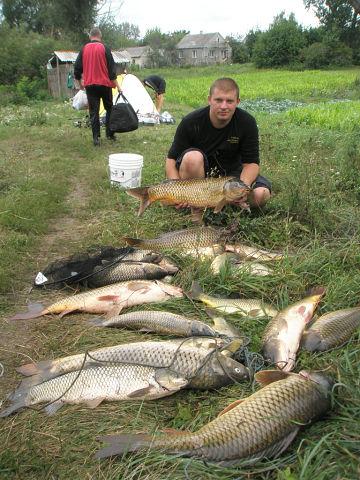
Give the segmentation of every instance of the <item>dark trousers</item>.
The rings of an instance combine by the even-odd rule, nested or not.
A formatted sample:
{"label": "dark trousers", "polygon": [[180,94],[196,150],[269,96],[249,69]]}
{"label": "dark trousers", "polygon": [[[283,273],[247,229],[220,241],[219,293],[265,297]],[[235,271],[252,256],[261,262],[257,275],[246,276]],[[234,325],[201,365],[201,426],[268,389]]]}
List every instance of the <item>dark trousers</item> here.
{"label": "dark trousers", "polygon": [[106,136],[111,136],[112,134],[108,127],[109,123],[110,115],[113,103],[112,88],[107,86],[99,85],[90,85],[86,87],[86,92],[88,100],[89,112],[90,121],[92,130],[93,138],[96,139],[100,137],[100,121],[99,116],[100,100],[102,99],[104,107],[106,111],[106,117],[105,121],[106,129]]}

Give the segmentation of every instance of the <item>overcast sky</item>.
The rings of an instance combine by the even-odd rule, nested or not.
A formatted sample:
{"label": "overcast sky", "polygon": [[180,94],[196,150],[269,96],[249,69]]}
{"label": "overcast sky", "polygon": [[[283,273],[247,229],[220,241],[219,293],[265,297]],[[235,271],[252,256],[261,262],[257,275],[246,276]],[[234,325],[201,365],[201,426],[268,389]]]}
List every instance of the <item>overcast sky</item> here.
{"label": "overcast sky", "polygon": [[244,36],[249,30],[258,28],[265,31],[272,22],[274,17],[284,10],[287,17],[293,11],[297,22],[305,26],[318,26],[316,16],[312,12],[305,9],[303,0],[194,0],[111,0],[112,10],[118,23],[127,22],[138,25],[142,37],[148,29],[159,27],[163,34],[183,29],[188,30],[193,34],[202,32],[207,33],[218,32],[222,35]]}

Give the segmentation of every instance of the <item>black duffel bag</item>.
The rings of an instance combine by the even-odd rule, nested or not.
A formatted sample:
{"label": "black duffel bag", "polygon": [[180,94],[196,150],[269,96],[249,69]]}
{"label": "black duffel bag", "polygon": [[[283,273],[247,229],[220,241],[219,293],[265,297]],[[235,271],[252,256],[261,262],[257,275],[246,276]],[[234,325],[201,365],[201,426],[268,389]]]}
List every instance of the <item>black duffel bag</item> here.
{"label": "black duffel bag", "polygon": [[[137,115],[135,111],[122,92],[120,92],[117,97],[116,101],[112,108],[110,116],[109,125],[109,130],[120,133],[132,131],[138,128],[139,123]],[[121,95],[123,102],[117,103]]]}

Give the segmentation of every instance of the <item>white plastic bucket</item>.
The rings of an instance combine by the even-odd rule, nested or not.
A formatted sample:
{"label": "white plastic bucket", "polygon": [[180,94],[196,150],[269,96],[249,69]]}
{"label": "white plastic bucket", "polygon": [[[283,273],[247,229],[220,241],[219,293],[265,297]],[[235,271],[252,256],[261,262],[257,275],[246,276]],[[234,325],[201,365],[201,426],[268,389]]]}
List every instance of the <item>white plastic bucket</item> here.
{"label": "white plastic bucket", "polygon": [[109,154],[109,173],[111,185],[123,188],[130,188],[139,187],[141,184],[141,177],[143,162],[143,156],[138,154],[126,153]]}

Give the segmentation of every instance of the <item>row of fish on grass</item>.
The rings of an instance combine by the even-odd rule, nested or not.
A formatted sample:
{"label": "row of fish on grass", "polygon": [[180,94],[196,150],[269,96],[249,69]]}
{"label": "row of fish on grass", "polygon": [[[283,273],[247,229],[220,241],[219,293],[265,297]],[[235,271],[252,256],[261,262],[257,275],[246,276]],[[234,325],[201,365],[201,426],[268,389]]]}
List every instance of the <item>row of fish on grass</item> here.
{"label": "row of fish on grass", "polygon": [[[279,312],[259,300],[233,299],[217,299],[206,296],[195,283],[189,296],[201,300],[224,313],[237,313],[254,318],[261,316],[272,317],[263,335],[263,354],[282,370],[257,372],[256,378],[264,387],[249,397],[229,406],[224,413],[197,432],[155,437],[147,435],[122,435],[105,438],[111,445],[97,454],[101,457],[152,447],[178,454],[231,464],[245,458],[251,460],[279,455],[294,439],[301,424],[309,423],[328,409],[332,382],[323,375],[312,372],[288,373],[295,366],[295,355],[305,328],[311,319],[323,292],[319,291]],[[182,341],[152,342],[124,345],[109,347],[111,353],[100,350],[55,361],[55,366],[47,361],[34,365],[20,367],[21,374],[30,375],[11,396],[12,404],[0,413],[3,417],[25,406],[47,403],[47,410],[51,413],[63,404],[84,402],[92,408],[105,399],[151,399],[171,394],[182,388],[217,388],[232,381],[248,380],[251,375],[249,368],[233,358],[243,345],[241,340],[215,338],[217,334],[230,337],[234,332],[230,327],[225,334],[219,332],[219,321],[205,333],[211,338],[193,337]],[[162,324],[167,334],[171,329],[165,316],[157,322],[140,312],[118,315],[124,307],[150,302],[151,293],[154,283],[159,296],[154,301],[166,300],[170,296],[183,297],[182,289],[157,281],[133,280],[72,296],[73,300],[23,315],[18,315],[14,318],[31,318],[49,313],[65,314],[76,310],[107,314],[108,319],[91,321],[97,325],[107,322],[106,326],[129,325],[156,331],[156,323]],[[218,231],[206,228],[200,231],[182,231],[184,236],[195,233],[197,243],[188,245],[181,240],[183,251],[196,256],[213,255],[220,243],[220,254],[231,251],[241,255],[244,248],[225,246],[217,240],[205,241],[205,245],[200,242],[201,235],[210,236]],[[198,331],[203,335],[206,329],[188,318],[181,327],[178,318],[174,322],[184,335]],[[160,343],[163,350],[166,343],[172,344],[172,358],[150,356],[151,343]],[[189,370],[187,344],[198,352],[204,350],[203,362],[192,363]],[[262,260],[277,259],[283,256],[253,249]],[[349,316],[359,321],[359,311],[341,313],[342,322],[348,322]],[[131,355],[124,355],[124,349],[137,349],[140,353],[132,364]],[[143,240],[126,238],[130,245],[149,247]],[[163,241],[165,236],[180,233],[173,232],[152,240]],[[283,404],[284,397],[291,399],[286,409]],[[157,245],[154,249],[161,252],[161,246]],[[92,293],[96,300],[89,301]],[[248,250],[244,257],[249,258]]]}

